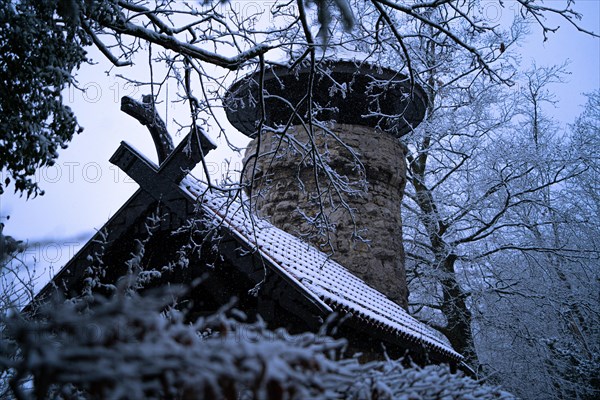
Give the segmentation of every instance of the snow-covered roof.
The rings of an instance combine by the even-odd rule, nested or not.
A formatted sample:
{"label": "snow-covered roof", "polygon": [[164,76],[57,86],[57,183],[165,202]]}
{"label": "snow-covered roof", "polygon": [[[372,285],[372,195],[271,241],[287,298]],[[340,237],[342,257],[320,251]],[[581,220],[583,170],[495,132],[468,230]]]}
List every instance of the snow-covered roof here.
{"label": "snow-covered roof", "polygon": [[354,275],[348,270],[312,245],[294,236],[251,214],[246,203],[237,199],[232,201],[221,191],[209,190],[207,185],[189,174],[180,184],[180,188],[193,200],[199,202],[204,212],[217,224],[226,229],[240,241],[258,253],[276,272],[283,276],[323,309],[329,312],[338,311],[356,318],[364,325],[375,327],[400,338],[404,341],[412,342],[458,361],[462,360],[463,356],[453,350],[447,339],[441,334],[411,316],[401,307]]}

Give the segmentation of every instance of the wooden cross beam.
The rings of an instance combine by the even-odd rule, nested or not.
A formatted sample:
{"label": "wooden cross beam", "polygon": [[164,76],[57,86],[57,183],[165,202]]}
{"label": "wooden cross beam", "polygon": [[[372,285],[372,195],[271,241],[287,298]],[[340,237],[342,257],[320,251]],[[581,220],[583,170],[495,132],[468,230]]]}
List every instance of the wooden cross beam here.
{"label": "wooden cross beam", "polygon": [[196,134],[192,132],[188,134],[160,166],[158,166],[140,154],[132,146],[122,141],[120,146],[110,159],[110,162],[117,166],[141,186],[139,187],[159,201],[167,201],[174,196],[180,197],[178,186],[187,173],[196,166],[209,151],[216,148],[216,145],[207,138],[199,127]]}

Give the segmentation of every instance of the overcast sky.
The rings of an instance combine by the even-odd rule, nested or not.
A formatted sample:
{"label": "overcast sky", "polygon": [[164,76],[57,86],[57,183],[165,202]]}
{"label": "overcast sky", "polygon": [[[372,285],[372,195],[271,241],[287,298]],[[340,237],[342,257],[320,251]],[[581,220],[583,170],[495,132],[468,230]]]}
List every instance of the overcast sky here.
{"label": "overcast sky", "polygon": [[[130,143],[148,157],[156,161],[156,153],[148,131],[135,120],[119,111],[120,99],[125,94],[139,99],[145,93],[115,77],[118,72],[129,76],[137,68],[146,68],[145,60],[138,60],[138,66],[128,70],[112,70],[109,75],[102,72],[111,67],[96,52],[90,52],[99,65],[82,67],[78,75],[79,85],[88,89],[85,94],[74,89],[65,96],[86,131],[74,138],[68,149],[62,151],[55,167],[39,171],[37,178],[46,195],[27,200],[11,193],[12,187],[0,198],[0,216],[11,215],[4,233],[32,244],[23,258],[30,264],[36,258],[39,272],[53,264],[56,270],[61,267],[85,241],[113,215],[138,187],[108,161],[123,139]],[[559,101],[553,112],[556,119],[566,124],[572,122],[580,113],[585,100],[582,94],[600,88],[600,39],[579,34],[571,27],[562,22],[560,30],[544,43],[540,31],[536,29],[522,47],[523,67],[531,65],[533,61],[539,66],[551,66],[570,59],[568,83],[552,87]],[[583,14],[583,26],[600,33],[600,0],[577,0],[575,8]],[[240,162],[224,143],[219,142],[219,149],[208,155],[209,167],[214,177],[219,178],[226,168],[223,160],[233,158],[233,163]],[[500,10],[496,1],[490,1],[486,11],[489,18],[501,18],[501,13],[510,12],[510,6]],[[168,113],[167,123],[177,114],[178,106],[164,103],[158,107],[163,117]],[[249,140],[227,125],[238,146],[243,146]],[[174,100],[176,87],[170,87],[169,99]],[[170,122],[169,127],[172,132],[177,128]],[[174,141],[179,142],[183,136],[176,136]],[[214,132],[209,132],[209,136],[215,137]]]}

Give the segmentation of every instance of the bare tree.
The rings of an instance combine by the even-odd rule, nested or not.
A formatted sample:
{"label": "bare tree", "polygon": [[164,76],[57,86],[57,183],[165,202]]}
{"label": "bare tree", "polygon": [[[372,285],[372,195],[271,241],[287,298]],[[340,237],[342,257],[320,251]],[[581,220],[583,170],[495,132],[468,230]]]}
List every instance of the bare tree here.
{"label": "bare tree", "polygon": [[[564,66],[536,68],[522,75],[522,84],[513,89],[472,79],[447,83],[433,75],[429,77],[430,112],[424,124],[406,138],[409,183],[404,213],[407,271],[410,282],[412,308],[420,315],[436,324],[463,353],[484,364],[482,371],[496,374],[497,379],[523,397],[534,397],[543,392],[547,397],[575,396],[590,390],[592,383],[578,381],[574,372],[578,365],[595,365],[594,352],[587,343],[595,343],[596,313],[589,313],[597,301],[592,291],[580,287],[584,275],[597,286],[595,268],[599,254],[596,247],[582,244],[580,231],[584,225],[573,216],[586,214],[586,206],[574,206],[568,187],[582,181],[594,156],[574,152],[569,142],[569,134],[545,113],[543,105],[553,103],[547,85],[563,81]],[[427,48],[432,64],[454,66],[447,60],[457,60],[440,50],[436,42]],[[574,354],[586,355],[583,363],[568,361],[566,347]],[[578,139],[587,143],[586,149],[595,148],[588,133]],[[589,126],[591,110],[579,125]],[[580,196],[584,204],[589,202],[590,196]],[[522,385],[524,375],[529,385]]]}
{"label": "bare tree", "polygon": [[[1,189],[13,179],[18,190],[37,195],[41,191],[30,178],[37,167],[53,163],[57,156],[57,149],[65,146],[80,129],[71,110],[63,104],[60,92],[68,85],[76,85],[73,71],[86,61],[85,48],[93,44],[117,69],[139,62],[138,55],[148,60],[148,81],[122,73],[122,77],[144,87],[154,102],[167,81],[175,81],[180,89],[178,96],[189,107],[190,120],[181,122],[182,126],[212,125],[219,134],[226,135],[215,115],[233,73],[263,70],[284,54],[290,59],[283,64],[294,67],[306,59],[315,68],[318,49],[323,45],[367,51],[370,61],[376,61],[386,54],[402,62],[413,83],[419,71],[415,68],[419,55],[411,52],[408,42],[414,38],[435,35],[454,45],[475,69],[495,80],[506,81],[511,77],[502,75],[497,63],[508,44],[500,27],[481,18],[480,0],[444,0],[403,2],[376,0],[365,2],[352,0],[272,2],[268,10],[239,12],[237,2],[209,1],[194,2],[102,0],[58,0],[50,2],[23,1],[13,2],[4,0],[2,18],[8,28],[2,34],[3,90],[13,96],[3,96],[2,110],[3,116],[2,166],[10,174]],[[519,14],[542,25],[545,37],[559,28],[545,25],[545,16],[557,15],[583,32],[590,33],[578,24],[579,17],[571,0],[565,0],[564,5],[547,5],[541,2],[517,0]],[[459,31],[486,35],[491,39],[488,47],[475,47]],[[29,113],[28,98],[36,98],[37,113]],[[417,31],[403,28],[416,23],[423,27]],[[30,115],[28,125],[15,115]],[[448,78],[460,76],[461,71]],[[498,0],[498,7],[506,6]],[[28,86],[22,82],[36,82]],[[35,142],[40,146],[27,146]]]}
{"label": "bare tree", "polygon": [[[23,242],[12,237],[4,234],[4,223],[0,223],[0,291],[2,294],[0,297],[0,314],[3,315],[13,310],[23,306],[33,299],[34,294],[35,270],[28,267],[22,259],[22,254],[25,250],[26,246]],[[6,217],[7,221],[10,218]]]}

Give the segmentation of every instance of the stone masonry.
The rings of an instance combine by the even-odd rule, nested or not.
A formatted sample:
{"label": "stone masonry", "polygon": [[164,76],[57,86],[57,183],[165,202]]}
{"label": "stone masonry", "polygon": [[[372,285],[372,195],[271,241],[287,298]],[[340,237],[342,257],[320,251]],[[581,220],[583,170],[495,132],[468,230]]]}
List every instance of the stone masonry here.
{"label": "stone masonry", "polygon": [[[303,126],[292,126],[285,135],[264,131],[260,140],[259,156],[255,168],[253,158],[257,154],[258,138],[252,141],[246,151],[245,161],[249,163],[245,175],[246,182],[252,182],[252,205],[260,216],[267,218],[277,227],[312,243],[373,287],[407,309],[407,292],[402,239],[401,202],[405,184],[405,158],[398,138],[375,128],[343,124],[332,124],[327,132],[321,129],[314,132],[311,139]],[[312,161],[317,153],[331,168],[328,176],[337,176],[339,184],[349,190],[338,194],[323,169],[315,169]]]}

